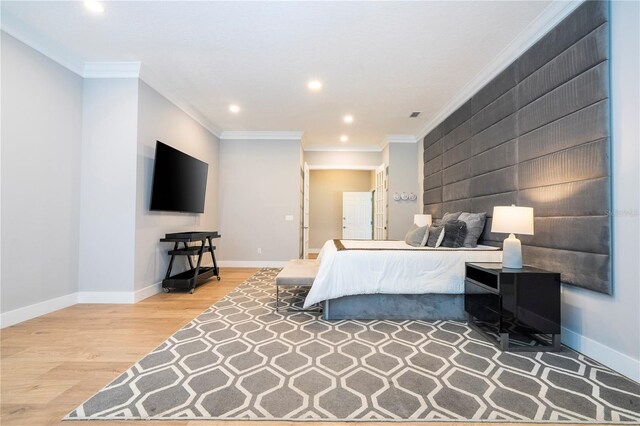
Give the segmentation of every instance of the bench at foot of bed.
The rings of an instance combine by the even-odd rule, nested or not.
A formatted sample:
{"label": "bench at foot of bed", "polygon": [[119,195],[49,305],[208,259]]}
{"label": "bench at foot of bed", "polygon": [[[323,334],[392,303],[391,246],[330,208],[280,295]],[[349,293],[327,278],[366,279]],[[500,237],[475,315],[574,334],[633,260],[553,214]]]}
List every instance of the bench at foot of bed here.
{"label": "bench at foot of bed", "polygon": [[323,319],[328,320],[356,319],[367,320],[371,319],[406,320],[449,320],[466,321],[464,306],[464,294],[370,294],[368,295],[357,295],[338,298],[325,301],[323,313]]}

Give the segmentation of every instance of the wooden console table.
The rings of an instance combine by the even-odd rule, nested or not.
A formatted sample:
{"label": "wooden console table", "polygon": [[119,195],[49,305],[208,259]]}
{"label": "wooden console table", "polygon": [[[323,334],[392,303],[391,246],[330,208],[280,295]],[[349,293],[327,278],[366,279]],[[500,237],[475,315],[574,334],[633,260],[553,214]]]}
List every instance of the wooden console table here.
{"label": "wooden console table", "polygon": [[[216,275],[218,281],[221,279],[214,252],[216,247],[212,244],[212,239],[221,237],[217,231],[196,231],[194,232],[184,232],[167,234],[159,241],[164,242],[173,242],[175,247],[167,253],[171,256],[165,278],[162,282],[162,287],[164,292],[177,289],[182,290],[187,290],[191,293],[193,293],[197,285],[201,284]],[[172,276],[171,276],[174,260],[176,256],[186,256],[190,269]],[[204,253],[210,253],[213,261],[213,267],[201,266]],[[195,268],[191,256],[197,256],[197,262]],[[193,242],[200,242],[200,245],[187,245]]]}

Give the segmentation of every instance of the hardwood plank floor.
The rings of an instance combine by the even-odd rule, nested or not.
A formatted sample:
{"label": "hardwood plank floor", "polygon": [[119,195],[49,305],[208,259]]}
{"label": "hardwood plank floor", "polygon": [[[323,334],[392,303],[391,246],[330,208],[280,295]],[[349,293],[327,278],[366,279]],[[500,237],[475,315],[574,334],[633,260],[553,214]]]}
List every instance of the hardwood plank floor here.
{"label": "hardwood plank floor", "polygon": [[[7,426],[59,425],[63,416],[90,397],[138,360],[155,348],[181,327],[236,287],[257,270],[248,268],[222,268],[222,281],[213,280],[198,288],[194,294],[184,293],[159,294],[133,305],[106,305],[82,304],[63,309],[2,330],[0,334],[0,424]],[[251,424],[263,426],[274,424],[299,425],[299,422],[187,421],[83,421],[82,425],[154,425],[171,426],[238,425],[247,426]],[[313,422],[317,426],[328,425],[335,426],[339,423]],[[363,426],[381,423],[357,423]],[[472,423],[449,423],[458,426]],[[448,423],[437,422],[443,426]],[[425,423],[406,423],[416,425]]]}

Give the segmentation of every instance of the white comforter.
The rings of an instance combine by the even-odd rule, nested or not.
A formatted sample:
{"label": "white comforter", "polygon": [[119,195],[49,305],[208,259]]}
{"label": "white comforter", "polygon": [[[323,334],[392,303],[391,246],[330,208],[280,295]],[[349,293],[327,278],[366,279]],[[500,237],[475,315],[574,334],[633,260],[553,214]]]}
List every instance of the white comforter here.
{"label": "white comforter", "polygon": [[341,240],[346,250],[338,250],[333,240],[328,240],[319,254],[320,268],[303,306],[308,307],[321,301],[351,295],[380,293],[389,294],[414,294],[431,293],[460,294],[464,292],[465,262],[502,262],[502,251],[495,247],[481,246],[474,248],[438,248],[422,247],[418,248],[407,245],[404,241],[359,241]]}

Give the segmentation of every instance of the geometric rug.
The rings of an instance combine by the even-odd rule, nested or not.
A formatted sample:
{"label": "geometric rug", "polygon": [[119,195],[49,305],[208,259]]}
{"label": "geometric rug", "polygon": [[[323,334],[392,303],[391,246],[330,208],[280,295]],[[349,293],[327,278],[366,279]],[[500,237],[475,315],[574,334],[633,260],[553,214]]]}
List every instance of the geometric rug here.
{"label": "geometric rug", "polygon": [[[280,269],[264,268],[172,336],[103,389],[69,414],[64,419],[192,419],[360,421],[364,420],[558,422],[597,422],[640,423],[640,385],[565,346],[561,352],[502,352],[461,321],[324,321],[315,313],[276,313],[274,278]],[[284,293],[285,302],[300,305],[306,294],[299,288]]]}

